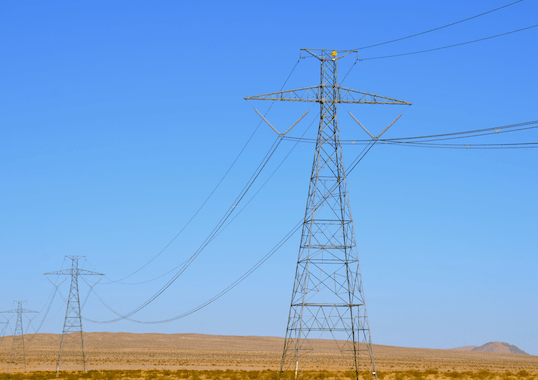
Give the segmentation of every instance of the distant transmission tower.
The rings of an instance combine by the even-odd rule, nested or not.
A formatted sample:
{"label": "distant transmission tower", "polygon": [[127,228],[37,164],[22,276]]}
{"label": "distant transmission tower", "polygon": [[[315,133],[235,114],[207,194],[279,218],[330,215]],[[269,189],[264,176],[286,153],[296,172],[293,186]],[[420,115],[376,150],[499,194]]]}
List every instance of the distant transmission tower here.
{"label": "distant transmission tower", "polygon": [[17,305],[16,309],[9,310],[5,311],[1,311],[0,313],[5,313],[16,314],[17,318],[15,327],[13,335],[12,347],[10,356],[10,360],[8,370],[10,373],[12,366],[17,364],[22,363],[26,372],[27,367],[25,345],[24,341],[23,318],[23,314],[28,313],[38,313],[37,311],[33,311],[29,310],[23,308],[23,304],[27,301],[16,300],[18,301],[14,301]]}
{"label": "distant transmission tower", "polygon": [[[337,81],[337,63],[339,59],[356,51],[301,49],[321,61],[321,83],[315,86],[249,97],[244,99],[253,100],[314,102],[320,103],[320,119],[301,240],[280,372],[280,378],[288,378],[287,371],[293,371],[293,377],[298,380],[316,351],[315,338],[331,338],[341,354],[340,362],[353,371],[355,379],[359,380],[359,371],[368,371],[373,379],[377,379],[361,276],[354,229],[337,119],[337,103],[409,105],[409,103],[340,86]],[[372,139],[376,140],[383,132]]]}
{"label": "distant transmission tower", "polygon": [[43,274],[48,276],[57,275],[62,275],[71,276],[71,284],[67,304],[64,324],[62,334],[58,358],[56,370],[58,376],[62,359],[66,362],[68,357],[73,357],[73,361],[81,361],[83,366],[83,370],[86,371],[86,358],[83,333],[79,290],[78,277],[85,275],[93,275],[104,276],[100,273],[86,270],[78,268],[78,261],[85,256],[66,256],[71,262],[71,267],[72,268]]}

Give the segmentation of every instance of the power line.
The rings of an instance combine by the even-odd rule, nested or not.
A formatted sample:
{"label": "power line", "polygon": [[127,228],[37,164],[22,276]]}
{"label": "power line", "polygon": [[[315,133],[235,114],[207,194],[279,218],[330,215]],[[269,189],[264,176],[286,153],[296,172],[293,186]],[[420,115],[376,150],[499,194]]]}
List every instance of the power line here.
{"label": "power line", "polygon": [[[423,147],[452,148],[450,149],[505,149],[517,147],[520,148],[538,148],[538,143],[487,144],[434,144],[422,142],[415,142],[411,141],[407,142],[396,140],[411,139],[416,139],[458,135],[481,132],[496,131],[491,133],[502,133],[513,132],[512,130],[504,131],[500,129],[505,129],[537,124],[538,121],[527,122],[498,127],[451,133],[438,135],[421,136],[397,139],[381,140],[369,140],[367,145],[355,160],[351,164],[348,174],[352,172],[376,143],[387,144],[408,144],[408,146]],[[124,316],[114,310],[92,289],[94,293],[107,308],[121,318],[109,321],[102,321],[88,320],[94,323],[110,323],[125,319],[138,323],[145,323],[149,324],[164,323],[170,322],[187,316],[207,306],[231,290],[245,279],[277,251],[300,227],[300,222],[265,256],[238,279],[218,294],[202,304],[178,316],[159,321],[139,321]],[[528,128],[522,128],[515,131],[522,130]],[[294,148],[299,143],[298,139]],[[290,151],[285,158],[289,157]],[[268,182],[266,181],[262,187]],[[277,171],[274,171],[271,176]]]}
{"label": "power line", "polygon": [[[296,148],[300,141],[297,141],[280,163],[256,192],[249,200],[221,230],[217,234],[214,238],[220,235],[228,226],[234,222],[237,217],[241,214],[256,197],[265,186],[284,163],[293,151]],[[154,281],[167,275],[175,271],[182,266],[186,264],[188,260],[173,268],[167,272],[156,277],[152,279],[140,282],[134,283],[129,283],[126,285],[138,285],[148,283]],[[316,119],[318,117],[316,116],[305,131],[302,136],[306,134]]]}
{"label": "power line", "polygon": [[[506,133],[514,132],[531,129],[538,128],[538,120],[532,121],[508,125],[486,128],[482,129],[465,131],[433,135],[420,136],[391,139],[387,139],[386,141],[396,141],[426,139],[425,141],[434,141],[445,140],[468,137],[475,137],[487,135]],[[464,135],[471,135],[469,136],[462,136]]]}
{"label": "power line", "polygon": [[[111,280],[107,283],[102,283],[104,284],[119,283],[139,272],[146,267],[164,252],[181,234],[190,224],[204,207],[225,179],[243,153],[258,130],[263,121],[260,121],[255,129],[243,147],[230,166],[206,199],[194,214],[176,235],[172,239],[167,245],[145,264],[137,270],[126,276],[117,280]],[[301,58],[299,58],[281,87],[281,91],[283,89],[291,77],[297,66],[301,60]],[[172,270],[153,279],[137,283],[124,283],[124,285],[132,285],[150,282],[162,277],[171,272]],[[266,116],[275,102],[273,102],[265,113]]]}
{"label": "power line", "polygon": [[[264,256],[251,268],[226,288],[210,299],[190,310],[177,316],[171,317],[164,320],[156,321],[142,321],[133,319],[128,316],[123,315],[115,310],[110,306],[97,294],[93,288],[91,290],[105,307],[120,317],[112,320],[102,321],[93,320],[86,317],[82,318],[92,323],[103,324],[115,323],[123,319],[142,324],[158,324],[171,322],[180,319],[200,310],[217,300],[237,286],[264,263],[281,248],[283,244],[289,240],[298,230],[303,225],[303,217],[277,244],[269,253]],[[350,174],[362,160],[371,149],[375,145],[376,141],[370,141],[370,144],[364,148],[352,162],[348,171],[347,174]],[[326,201],[337,188],[337,186],[333,186],[325,195],[321,202]]]}
{"label": "power line", "polygon": [[439,27],[411,35],[384,42],[366,46],[354,49],[355,50],[360,50],[383,45],[407,39],[425,34],[445,28],[467,21],[477,18],[502,9],[521,2],[524,0],[519,0],[514,2],[492,10],[479,14],[474,16]]}
{"label": "power line", "polygon": [[531,26],[495,35],[474,40],[446,46],[417,51],[405,53],[391,55],[374,57],[360,58],[359,61],[373,60],[378,59],[390,58],[404,56],[412,55],[429,52],[445,49],[456,47],[477,42],[479,42],[499,37],[519,32],[534,28],[538,26],[538,24]]}
{"label": "power line", "polygon": [[[472,130],[440,134],[419,136],[403,137],[388,139],[378,139],[377,141],[381,144],[386,144],[396,142],[400,142],[418,140],[422,140],[422,142],[442,141],[455,139],[479,137],[481,136],[502,134],[538,128],[538,120],[520,123]],[[370,143],[373,140],[359,139],[349,139],[345,140],[342,140],[342,144],[350,145],[362,145]],[[285,136],[285,139],[291,141],[299,141],[309,143],[315,143],[315,139],[300,137]]]}
{"label": "power line", "polygon": [[[192,263],[201,253],[205,248],[215,237],[235,210],[255,182],[282,141],[282,136],[279,135],[266,155],[241,192],[208,236],[195,252],[169,281],[151,297],[139,306],[125,315],[126,318],[138,312],[147,306],[157,298],[177,280]],[[109,322],[114,322],[117,320],[113,320]]]}
{"label": "power line", "polygon": [[[34,335],[30,338],[29,338],[27,342],[30,343],[36,336],[39,332],[43,325],[48,315],[55,298],[58,288],[56,287],[51,291],[51,295],[47,298],[47,302],[39,313],[30,321],[28,325],[28,329],[31,327],[34,331]],[[34,329],[31,324],[32,324],[33,319],[37,317],[38,315],[42,313],[45,308],[46,306],[46,311],[37,329]],[[50,303],[49,301],[50,298]]]}
{"label": "power line", "polygon": [[[400,140],[435,138],[444,137],[448,139],[458,135],[473,134],[482,132],[494,133],[503,133],[512,132],[509,128],[523,127],[535,124],[538,124],[538,121],[527,122],[497,127],[493,127],[482,129],[434,135],[409,137],[405,138],[380,140],[367,140],[367,145],[355,160],[351,164],[348,174],[352,172],[355,168],[376,143],[387,144],[408,144],[408,146],[427,147],[431,147],[467,149],[506,149],[510,146],[518,146],[521,148],[538,147],[538,143],[491,144],[434,144],[422,142],[415,142],[411,141],[405,142]],[[163,323],[170,322],[191,314],[210,304],[233,288],[242,281],[243,276],[247,277],[263,263],[268,258],[278,250],[278,248],[267,255],[235,282],[216,296],[194,309],[175,317],[160,321],[140,321],[129,318],[132,315],[140,310],[155,299],[156,296],[137,310],[124,315],[116,311],[112,308],[92,289],[94,293],[106,307],[120,317],[112,320],[105,321],[87,320],[94,323],[113,323],[125,319],[139,323]],[[210,238],[206,239],[208,245],[221,231],[221,228]],[[174,277],[158,294],[160,295],[178,277]],[[187,260],[188,265],[186,265],[180,270],[181,274],[193,260],[191,256],[191,259]],[[302,139],[296,137],[296,145]],[[273,175],[283,162],[282,162],[271,175]],[[284,160],[290,155],[290,151]],[[262,187],[268,182],[266,180]],[[502,129],[509,129],[503,132]],[[536,127],[527,127],[531,129]],[[277,247],[281,246],[280,242]],[[283,139],[280,138],[279,143]],[[291,237],[290,235],[285,241]],[[520,130],[528,128],[521,128]],[[253,198],[258,194],[256,193]],[[491,132],[493,130],[496,132]]]}
{"label": "power line", "polygon": [[[297,146],[299,142],[296,143],[290,150],[280,163],[252,197],[234,217],[223,229],[223,230],[229,226],[244,210],[254,199],[263,188],[270,180],[279,169],[284,163]],[[318,113],[303,134],[302,137],[306,134],[318,117],[319,115]],[[218,233],[220,234],[222,232],[222,231]]]}
{"label": "power line", "polygon": [[93,292],[104,306],[112,312],[120,317],[116,319],[107,321],[97,321],[84,317],[85,320],[95,323],[101,324],[112,323],[125,319],[134,322],[144,324],[158,324],[171,322],[185,317],[198,311],[212,303],[230,291],[242,282],[263,264],[287,242],[299,229],[302,223],[300,222],[291,229],[279,243],[264,256],[251,268],[226,288],[208,300],[194,308],[182,314],[164,320],[156,321],[140,321],[129,318],[116,311],[105,302],[101,296],[96,293],[94,289],[92,289]]}
{"label": "power line", "polygon": [[538,148],[538,142],[520,143],[489,144],[435,144],[431,143],[411,142],[385,142],[384,144],[415,147],[433,148],[456,149],[527,149]]}

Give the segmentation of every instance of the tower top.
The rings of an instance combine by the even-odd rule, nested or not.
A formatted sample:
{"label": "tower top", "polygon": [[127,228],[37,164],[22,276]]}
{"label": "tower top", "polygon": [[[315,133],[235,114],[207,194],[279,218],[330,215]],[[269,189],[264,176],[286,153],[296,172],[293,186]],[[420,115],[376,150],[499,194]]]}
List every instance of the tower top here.
{"label": "tower top", "polygon": [[346,50],[324,49],[301,49],[301,56],[303,51],[321,60],[337,60],[342,58],[348,55],[353,53],[357,53],[357,50]]}

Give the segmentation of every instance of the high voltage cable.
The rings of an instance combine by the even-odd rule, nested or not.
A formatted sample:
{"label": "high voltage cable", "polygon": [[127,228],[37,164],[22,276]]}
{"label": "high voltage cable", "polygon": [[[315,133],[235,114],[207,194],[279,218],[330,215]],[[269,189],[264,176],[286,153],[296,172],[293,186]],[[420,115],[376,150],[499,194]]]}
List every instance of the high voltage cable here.
{"label": "high voltage cable", "polygon": [[[123,320],[127,320],[138,323],[145,324],[153,324],[166,323],[174,321],[194,313],[207,306],[227,293],[243,281],[271,257],[286,242],[299,230],[304,220],[302,217],[301,220],[285,235],[274,248],[239,278],[226,288],[213,297],[194,308],[182,314],[164,320],[156,321],[141,321],[133,319],[116,311],[111,307],[97,294],[93,288],[91,290],[103,304],[108,309],[120,317],[112,320],[99,321],[83,317],[86,320],[93,323],[102,324],[114,323]],[[376,141],[372,141],[369,145],[365,147],[353,161],[348,172],[349,175],[376,143]],[[335,184],[323,198],[320,204],[326,201],[337,188],[339,184]]]}
{"label": "high voltage cable", "polygon": [[467,21],[477,18],[502,9],[521,2],[524,0],[519,0],[514,2],[500,7],[468,18],[458,21],[449,24],[425,31],[411,35],[384,42],[366,46],[354,49],[352,50],[360,50],[383,45],[403,40],[418,36],[425,34],[445,28]]}
{"label": "high voltage cable", "polygon": [[[101,298],[93,288],[91,290],[103,304],[107,308],[119,317],[115,319],[106,321],[98,321],[87,318],[84,318],[91,322],[100,324],[111,323],[126,319],[133,322],[146,324],[167,323],[187,316],[207,306],[227,293],[244,280],[269,258],[286,242],[295,234],[300,226],[300,221],[274,248],[252,267],[234,282],[216,295],[198,306],[180,315],[159,321],[140,321],[128,317],[134,314],[124,315],[116,311]],[[499,129],[512,128],[530,125],[538,123],[537,120],[532,122],[528,122],[493,128],[489,128],[438,135],[421,136],[405,138],[401,138],[400,140],[446,137],[452,137],[456,135],[483,132],[489,132],[494,128],[497,133]],[[396,138],[384,141],[376,140],[370,140],[368,144],[350,166],[348,174],[352,172],[376,143],[399,143]],[[424,144],[411,141],[402,142],[402,143],[415,144]],[[435,144],[445,146],[450,144]],[[329,193],[331,193],[336,189],[331,189]],[[487,144],[477,144],[480,145],[489,145]],[[299,141],[296,141],[296,146]],[[327,195],[323,201],[328,197]],[[530,143],[525,145],[534,144]]]}
{"label": "high voltage cable", "polygon": [[[139,272],[152,262],[158,257],[173,243],[195,218],[204,207],[225,179],[245,150],[263,122],[263,120],[261,120],[237,156],[213,190],[194,214],[182,228],[164,248],[145,264],[137,270],[122,278],[117,280],[111,280],[107,283],[102,283],[104,284],[119,283]],[[281,91],[285,86],[295,70],[301,59],[298,59],[288,76],[281,87]],[[150,282],[162,277],[174,270],[172,270],[151,280],[135,283],[122,283],[125,285],[132,285]],[[265,117],[272,107],[274,103],[273,101],[265,114]],[[180,264],[176,269],[183,264]]]}
{"label": "high voltage cable", "polygon": [[[192,263],[213,239],[232,214],[241,201],[246,195],[248,191],[252,186],[282,141],[282,136],[278,136],[269,151],[264,158],[241,192],[224,215],[204,241],[189,259],[184,266],[180,268],[176,274],[159,290],[151,297],[139,306],[125,315],[127,317],[133,315],[143,309],[157,298],[177,280],[182,274]],[[114,320],[109,322],[116,322]]]}
{"label": "high voltage cable", "polygon": [[[284,158],[276,168],[269,176],[247,203],[242,207],[240,211],[236,212],[235,216],[212,238],[210,242],[215,238],[221,234],[245,209],[254,199],[279,169],[297,146],[299,142],[298,140]],[[178,269],[182,266],[186,264],[188,260],[177,266],[173,268],[167,272],[149,280],[133,283],[128,283],[125,285],[138,285],[151,282],[161,278],[173,272]],[[318,115],[316,117],[309,125],[305,131],[302,136],[304,136],[312,126]],[[88,263],[90,266],[92,264]]]}
{"label": "high voltage cable", "polygon": [[[425,141],[438,141],[443,139],[447,140],[457,138],[464,138],[462,137],[456,137],[464,134],[471,134],[471,136],[463,136],[466,137],[473,137],[485,135],[505,133],[513,132],[530,129],[538,128],[538,120],[526,122],[508,125],[473,130],[441,134],[410,137],[397,138],[393,139],[385,139],[388,141],[399,141],[408,140],[429,139]],[[519,129],[513,129],[511,128],[520,128]],[[525,127],[521,128],[518,127]]]}
{"label": "high voltage cable", "polygon": [[538,26],[538,24],[531,26],[499,34],[470,41],[463,42],[461,43],[434,48],[418,51],[404,53],[391,55],[382,56],[374,57],[360,58],[359,61],[373,60],[378,59],[390,58],[417,54],[429,52],[456,47],[477,42],[483,41],[515,33],[534,28]]}
{"label": "high voltage cable", "polygon": [[[442,134],[418,136],[405,137],[386,139],[378,139],[379,143],[384,144],[395,142],[400,142],[412,140],[421,140],[423,142],[439,141],[466,138],[470,138],[504,133],[508,133],[538,128],[538,120],[520,123],[473,130],[448,133]],[[372,140],[358,139],[346,140],[341,140],[341,144],[350,145],[358,144],[360,145],[369,143]],[[310,143],[316,143],[315,139],[308,138],[288,136],[284,139],[292,141],[300,141]]]}
{"label": "high voltage cable", "polygon": [[[58,289],[56,287],[51,293],[47,299],[47,302],[44,306],[40,313],[33,317],[30,321],[27,328],[28,330],[32,327],[32,323],[33,319],[37,317],[44,310],[46,306],[47,307],[45,314],[42,319],[37,329],[34,329],[34,334],[36,334],[38,334],[46,319],[53,303],[56,294]],[[32,341],[35,336],[35,335],[32,337],[28,339],[28,343]],[[48,301],[50,298],[50,302],[49,303]],[[48,302],[48,306],[48,308],[47,305]]]}
{"label": "high voltage cable", "polygon": [[[298,145],[299,141],[297,141],[295,145],[292,147],[288,153],[267,179],[260,187],[257,191],[252,197],[242,208],[239,212],[237,212],[233,219],[223,228],[223,230],[229,226],[244,210],[254,199],[263,188],[270,180],[283,164],[289,156]],[[313,120],[309,125],[305,131],[302,136],[306,134],[313,124],[314,122],[318,120],[319,112]],[[220,234],[222,232],[222,231],[218,233]]]}
{"label": "high voltage cable", "polygon": [[[223,176],[209,195],[198,209],[182,228],[163,249],[157,253],[154,257],[141,267],[137,270],[126,276],[118,280],[111,280],[107,283],[103,283],[105,284],[118,283],[123,284],[120,282],[139,272],[146,267],[164,252],[181,234],[190,224],[200,212],[216,191],[232,169],[254,136],[258,130],[262,122],[260,122],[243,147],[240,152],[230,166]],[[122,283],[128,285],[133,285],[133,283]],[[160,276],[154,279],[160,278]]]}
{"label": "high voltage cable", "polygon": [[417,147],[428,148],[451,149],[529,149],[538,148],[538,142],[523,143],[503,144],[434,144],[428,143],[406,142],[388,142],[384,144],[403,146]]}
{"label": "high voltage cable", "polygon": [[[269,181],[279,169],[293,151],[297,146],[299,142],[299,140],[292,148],[272,173],[251,198],[235,215],[215,236],[214,238],[218,237],[222,233],[245,209],[254,199]],[[136,283],[128,284],[131,285],[135,285],[147,283],[156,280],[165,276],[176,270],[187,262],[185,262],[163,274],[150,280],[145,281]],[[310,124],[303,134],[303,136],[306,134],[312,125],[317,119],[317,114],[316,117]]]}
{"label": "high voltage cable", "polygon": [[93,323],[103,324],[116,322],[125,319],[134,322],[144,324],[158,324],[171,322],[180,319],[196,312],[207,306],[223,296],[242,282],[264,263],[268,259],[298,231],[301,226],[302,222],[299,222],[292,230],[288,232],[280,242],[251,268],[226,288],[208,300],[194,308],[182,314],[160,321],[141,321],[126,317],[116,311],[106,303],[100,295],[92,288],[93,292],[103,305],[112,312],[120,317],[114,320],[104,321],[98,321],[83,317],[86,320]]}
{"label": "high voltage cable", "polygon": [[[49,313],[51,307],[54,301],[56,294],[58,290],[58,287],[53,284],[55,288],[51,293],[47,299],[47,302],[45,304],[38,314],[35,315],[30,321],[27,328],[30,329],[31,326],[34,331],[34,334],[40,333],[39,332],[45,321]],[[47,309],[37,329],[37,330],[33,328],[31,324],[32,324],[33,320],[42,313],[45,308],[46,307],[48,308]],[[65,263],[65,257],[63,258],[61,269]],[[29,338],[28,342],[31,342],[35,336],[35,334],[33,338]],[[56,281],[58,278],[58,276],[56,276]],[[48,300],[51,299],[50,302]],[[47,307],[47,303],[48,303],[48,307]]]}
{"label": "high voltage cable", "polygon": [[[131,285],[129,286],[135,285],[139,285],[144,284],[155,281],[175,271],[186,264],[188,260],[185,260],[185,261],[178,265],[179,266],[174,267],[168,271],[156,277],[152,278],[148,280],[138,282],[126,283],[121,283],[119,284],[126,285]],[[111,284],[109,283],[104,283],[107,284]]]}

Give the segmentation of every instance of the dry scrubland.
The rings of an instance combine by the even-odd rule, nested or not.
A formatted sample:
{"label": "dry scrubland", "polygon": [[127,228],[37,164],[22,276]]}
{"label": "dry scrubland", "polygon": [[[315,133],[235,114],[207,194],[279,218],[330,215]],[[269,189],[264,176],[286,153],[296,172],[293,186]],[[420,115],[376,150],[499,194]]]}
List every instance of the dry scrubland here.
{"label": "dry scrubland", "polygon": [[[215,336],[194,334],[139,334],[117,333],[87,333],[85,339],[89,373],[71,372],[80,368],[68,365],[60,377],[64,379],[177,379],[200,380],[212,379],[235,380],[271,380],[277,378],[283,343],[283,338],[262,337]],[[446,350],[419,349],[374,345],[379,379],[387,380],[431,380],[454,379],[510,380],[528,379],[538,380],[538,356]],[[11,337],[0,338],[0,379],[46,379],[55,377],[54,369],[60,339],[58,335],[48,334],[40,334],[27,337],[27,348],[28,374],[18,373],[7,374],[11,343]],[[341,364],[338,353],[334,352],[331,343],[326,341],[316,341],[315,348],[319,354],[313,356],[303,379],[337,379],[346,380],[353,377]],[[21,372],[20,367],[11,372]]]}

